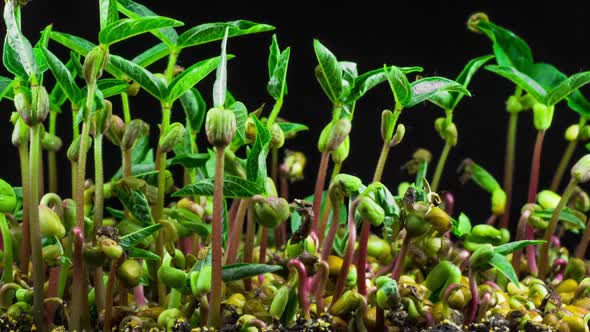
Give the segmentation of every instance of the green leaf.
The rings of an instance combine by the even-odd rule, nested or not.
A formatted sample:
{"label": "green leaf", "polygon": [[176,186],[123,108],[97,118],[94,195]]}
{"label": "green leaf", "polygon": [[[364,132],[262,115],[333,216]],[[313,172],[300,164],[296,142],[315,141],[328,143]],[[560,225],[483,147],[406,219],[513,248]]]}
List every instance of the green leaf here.
{"label": "green leaf", "polygon": [[251,278],[262,274],[275,272],[283,269],[283,267],[279,265],[256,264],[242,263],[237,263],[223,266],[222,273],[222,281],[227,282],[234,281],[244,279]]}
{"label": "green leaf", "polygon": [[306,125],[298,123],[286,122],[278,122],[279,126],[285,135],[294,134],[301,131],[306,131],[309,129]]}
{"label": "green leaf", "polygon": [[548,92],[549,91],[558,85],[563,81],[567,79],[567,75],[558,70],[555,66],[545,63],[536,63],[531,65],[525,73],[529,76],[540,85]]}
{"label": "green leaf", "polygon": [[97,81],[97,87],[102,93],[104,98],[107,98],[118,95],[122,93],[127,91],[129,84],[123,80],[110,78],[102,79]]}
{"label": "green leaf", "polygon": [[175,165],[180,165],[186,168],[199,168],[204,166],[207,160],[209,160],[209,155],[206,153],[186,153],[184,154],[180,154],[171,159],[170,166]]}
{"label": "green leaf", "polygon": [[184,23],[174,19],[160,16],[146,16],[146,17],[122,19],[108,25],[99,32],[99,42],[104,45],[111,45],[134,36],[162,28],[182,26]]}
{"label": "green leaf", "polygon": [[26,78],[28,75],[22,64],[18,55],[10,46],[7,39],[4,39],[3,48],[3,63],[5,68],[11,73],[15,76],[19,77]]}
{"label": "green leaf", "polygon": [[508,79],[524,90],[528,93],[532,95],[535,99],[542,102],[546,97],[547,93],[545,89],[536,81],[525,73],[518,70],[512,67],[493,65],[489,65],[484,68]]}
{"label": "green leaf", "polygon": [[[574,213],[568,208],[563,208],[558,217],[558,220],[571,224],[574,228],[579,229],[583,229],[587,228],[583,220],[582,220]],[[540,211],[534,211],[534,215],[547,220],[551,219],[552,215],[554,211],[554,208],[550,208]]]}
{"label": "green leaf", "polygon": [[203,24],[192,28],[186,31],[179,36],[176,45],[178,49],[199,45],[219,40],[221,40],[224,36],[226,28],[229,28],[228,33],[228,37],[232,37],[274,30],[274,27],[269,25],[243,20],[235,20],[237,21],[212,23]]}
{"label": "green leaf", "polygon": [[96,45],[89,41],[80,37],[79,37],[65,33],[57,32],[52,30],[49,34],[49,38],[85,57]]}
{"label": "green leaf", "polygon": [[14,53],[12,56],[16,55],[18,60],[21,64],[28,77],[37,74],[37,64],[36,64],[31,44],[28,40],[22,33],[20,27],[20,22],[17,22],[16,11],[20,10],[19,8],[14,6],[17,1],[6,1],[3,15],[6,26],[6,43],[8,44],[8,48],[12,49]]}
{"label": "green leaf", "polygon": [[109,63],[138,83],[142,88],[156,98],[160,100],[164,99],[165,95],[164,93],[165,89],[163,82],[149,71],[136,64],[117,55],[109,55]]}
{"label": "green leaf", "polygon": [[159,43],[136,56],[131,61],[145,68],[148,66],[169,55],[170,51],[169,47],[164,43]]}
{"label": "green leaf", "polygon": [[461,238],[471,233],[471,229],[472,227],[469,218],[463,213],[461,213],[458,219],[451,218],[452,225],[451,228],[451,233],[459,238]]}
{"label": "green leaf", "polygon": [[[347,99],[348,102],[353,102],[358,100],[366,94],[369,90],[386,81],[387,81],[387,75],[386,71],[391,67],[387,67],[387,69],[383,68],[372,70],[361,75],[355,78],[353,87]],[[403,72],[401,73],[407,74],[415,72],[422,72],[424,68],[415,66],[416,67],[396,67]]]}
{"label": "green leaf", "polygon": [[200,132],[207,111],[205,102],[202,96],[198,90],[194,88],[192,88],[189,90],[180,97],[181,104],[184,110],[185,114],[187,120],[190,125],[191,130],[196,133]]}
{"label": "green leaf", "polygon": [[236,119],[236,131],[234,137],[232,141],[232,146],[241,146],[246,144],[247,140],[245,134],[246,123],[248,116],[248,112],[246,107],[243,103],[239,102],[235,102],[228,107],[234,114]]}
{"label": "green leaf", "polygon": [[582,116],[586,117],[590,117],[590,103],[582,94],[579,90],[578,90],[571,93],[566,99],[569,107],[576,112]]}
{"label": "green leaf", "polygon": [[491,22],[481,21],[478,26],[484,34],[485,34],[492,40],[494,53],[495,54],[498,65],[503,66],[512,67],[522,72],[526,72],[528,68],[533,62],[532,52],[526,42],[512,32]]}
{"label": "green leaf", "polygon": [[[165,97],[167,102],[171,103],[180,97],[200,81],[217,68],[221,59],[220,56],[201,61],[184,70],[182,73],[175,77],[169,85]],[[232,58],[232,56],[228,56],[228,60]]]}
{"label": "green leaf", "polygon": [[56,57],[52,52],[45,48],[42,48],[41,50],[50,69],[55,78],[57,83],[61,88],[69,100],[75,105],[79,102],[82,97],[80,88],[77,86],[71,73],[67,68],[65,64]]}
{"label": "green leaf", "polygon": [[441,91],[457,92],[469,96],[471,96],[470,92],[462,85],[452,80],[442,77],[428,77],[413,82],[409,85],[412,87],[412,101],[406,106],[413,106],[430,98]]}
{"label": "green leaf", "polygon": [[227,55],[226,51],[228,34],[228,27],[225,31],[224,37],[221,44],[221,52],[220,59],[218,63],[216,74],[216,79],[213,86],[213,106],[219,108],[223,108],[226,97],[227,87]]}
{"label": "green leaf", "polygon": [[14,96],[13,86],[14,82],[12,79],[6,77],[0,76],[0,100],[4,99],[2,98],[7,98],[12,100]]}
{"label": "green leaf", "polygon": [[248,155],[246,166],[247,179],[251,182],[254,182],[263,187],[267,176],[267,168],[266,161],[270,140],[271,139],[269,130],[259,121],[255,115],[250,116],[255,123],[257,132],[256,138],[253,146]]}
{"label": "green leaf", "polygon": [[125,211],[116,209],[109,207],[105,207],[105,210],[114,218],[119,219],[123,219],[124,217],[124,212]]}
{"label": "green leaf", "polygon": [[406,106],[411,102],[412,98],[412,88],[405,74],[396,66],[392,66],[388,69],[384,67],[384,69],[386,72],[386,77],[389,83],[391,89],[394,95],[396,105]]}
{"label": "green leaf", "polygon": [[138,190],[131,189],[125,188],[120,188],[120,186],[113,186],[113,192],[118,198],[121,202],[138,221],[144,226],[151,225],[153,222],[148,201],[144,193]]}
{"label": "green leaf", "polygon": [[134,232],[128,234],[119,238],[119,243],[123,248],[128,249],[133,247],[142,242],[146,238],[157,232],[162,226],[161,224],[155,224],[148,226]]}
{"label": "green leaf", "polygon": [[187,228],[191,232],[205,238],[209,236],[211,232],[211,225],[203,223],[200,217],[194,213],[185,209],[177,208],[173,209],[165,209],[165,213],[171,218],[176,220],[180,226]]}
{"label": "green leaf", "polygon": [[590,71],[586,71],[572,75],[563,81],[558,85],[549,91],[546,101],[546,105],[554,105],[565,98],[578,89],[586,84],[590,83]]}
{"label": "green leaf", "polygon": [[[143,17],[149,17],[158,16],[158,15],[146,7],[140,4],[130,0],[118,0],[118,4],[117,9],[125,15],[130,18],[135,19]],[[166,27],[159,29],[150,31],[152,34],[165,43],[170,46],[173,46],[176,42],[178,35],[175,29],[171,27]]]}
{"label": "green leaf", "polygon": [[99,5],[100,27],[101,30],[107,26],[119,20],[117,8],[117,0],[99,0]]}
{"label": "green leaf", "polygon": [[[494,55],[486,55],[479,57],[475,58],[469,61],[455,80],[458,83],[462,85],[467,88],[471,80],[477,71],[486,63],[494,57]],[[453,96],[452,101],[451,107],[448,109],[455,109],[455,108],[463,97],[464,95],[463,93],[455,92],[448,92]]]}
{"label": "green leaf", "polygon": [[314,49],[318,62],[318,66],[315,71],[315,75],[327,96],[334,103],[340,100],[342,94],[343,88],[342,82],[343,74],[341,66],[333,53],[329,50],[316,39],[314,42]]}
{"label": "green leaf", "polygon": [[[231,175],[226,175],[224,178],[224,197],[229,198],[248,198],[258,194],[263,194],[265,190],[264,187],[256,183]],[[206,179],[200,180],[189,185],[172,194],[173,197],[191,196],[195,195],[200,196],[213,196],[214,190],[214,178],[208,178]]]}
{"label": "green leaf", "polygon": [[546,242],[543,240],[520,240],[522,241],[517,241],[511,242],[498,246],[494,247],[494,252],[501,255],[506,255],[530,245],[544,244]]}
{"label": "green leaf", "polygon": [[519,281],[515,271],[511,263],[501,254],[496,253],[489,259],[489,264],[496,268],[500,272],[506,276],[511,282],[518,286],[519,285]]}
{"label": "green leaf", "polygon": [[269,71],[269,80],[267,84],[267,91],[276,101],[288,93],[286,78],[290,55],[290,47],[288,47],[281,53],[277,40],[276,35],[273,35],[272,43],[270,47],[268,63]]}
{"label": "green leaf", "polygon": [[136,259],[153,260],[158,261],[160,260],[160,256],[150,251],[134,247],[127,249],[126,251],[128,259],[129,258]]}

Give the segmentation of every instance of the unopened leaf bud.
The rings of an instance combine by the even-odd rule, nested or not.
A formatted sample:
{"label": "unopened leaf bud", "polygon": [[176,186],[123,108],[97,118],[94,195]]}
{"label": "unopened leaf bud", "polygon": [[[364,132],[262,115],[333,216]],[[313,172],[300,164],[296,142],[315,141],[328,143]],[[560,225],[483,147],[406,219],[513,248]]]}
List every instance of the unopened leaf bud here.
{"label": "unopened leaf bud", "polygon": [[21,116],[18,115],[18,113],[12,113],[16,115],[14,123],[14,128],[12,134],[12,144],[17,147],[24,144],[28,144],[29,138],[29,126],[26,125]]}
{"label": "unopened leaf bud", "polygon": [[16,206],[17,198],[13,188],[4,180],[0,179],[0,213],[13,213]]}
{"label": "unopened leaf bud", "polygon": [[438,207],[432,207],[425,216],[425,221],[432,225],[434,229],[435,229],[441,234],[446,233],[451,227],[451,220],[449,215],[443,210]]}
{"label": "unopened leaf bud", "polygon": [[579,183],[584,183],[590,180],[590,154],[587,154],[580,159],[571,169],[571,175],[573,179]]}
{"label": "unopened leaf bud", "polygon": [[512,95],[507,99],[506,104],[506,110],[511,113],[515,112],[519,112],[524,110],[524,106],[521,102],[521,98],[517,96]]}
{"label": "unopened leaf bud", "polygon": [[491,194],[492,194],[491,199],[491,209],[493,214],[496,215],[501,215],[504,213],[506,205],[507,197],[505,191],[500,188],[496,188],[498,189],[493,190]]}
{"label": "unopened leaf bud", "polygon": [[90,131],[93,136],[96,136],[97,133],[105,134],[108,130],[112,120],[112,104],[109,100],[104,100],[104,107],[96,111],[93,115],[91,122],[91,129]]}
{"label": "unopened leaf bud", "polygon": [[[80,135],[73,140],[67,151],[67,156],[70,161],[77,162],[80,150],[81,140],[82,135]],[[88,137],[85,148],[85,153],[87,153],[91,145],[90,138]]]}
{"label": "unopened leaf bud", "polygon": [[381,136],[384,142],[391,142],[391,141],[393,137],[394,125],[395,125],[396,119],[393,113],[389,110],[385,110],[382,112],[381,119]]}
{"label": "unopened leaf bud", "polygon": [[350,150],[350,140],[348,136],[347,136],[340,146],[335,150],[331,153],[331,155],[332,159],[335,164],[341,164],[345,161],[349,154]]}
{"label": "unopened leaf bud", "polygon": [[47,237],[56,237],[62,239],[65,235],[65,228],[62,223],[59,217],[52,209],[45,205],[42,204],[38,206],[39,212],[39,218],[40,232],[42,236]]}
{"label": "unopened leaf bud", "polygon": [[550,190],[543,190],[537,194],[537,200],[541,206],[545,209],[552,209],[556,207],[561,199],[560,195]]}
{"label": "unopened leaf bud", "polygon": [[52,152],[56,152],[60,150],[62,146],[62,140],[57,136],[48,132],[46,132],[41,142],[43,149]]}
{"label": "unopened leaf bud", "polygon": [[160,137],[159,146],[161,151],[165,153],[172,151],[175,146],[183,141],[185,133],[185,129],[183,125],[178,122],[173,122],[167,129],[163,136]]}
{"label": "unopened leaf bud", "polygon": [[207,112],[205,125],[206,133],[209,143],[218,148],[224,148],[231,143],[237,127],[235,115],[231,110],[226,109],[212,108]]}
{"label": "unopened leaf bud", "polygon": [[31,86],[31,107],[30,109],[31,113],[29,117],[29,122],[27,122],[27,118],[21,114],[26,123],[30,126],[41,123],[44,121],[49,113],[50,107],[49,96],[44,86],[41,85]]}
{"label": "unopened leaf bud", "polygon": [[121,150],[128,150],[132,149],[138,139],[148,134],[149,130],[149,125],[142,120],[138,119],[134,119],[129,122],[125,129],[125,132],[121,141]]}
{"label": "unopened leaf bud", "polygon": [[533,106],[533,119],[534,125],[537,130],[547,130],[551,125],[553,117],[554,109],[553,105],[549,106],[539,103],[535,103]]}
{"label": "unopened leaf bud", "polygon": [[140,263],[133,259],[127,259],[121,264],[117,270],[117,277],[122,283],[124,287],[131,288],[136,286],[140,284],[139,283],[143,272],[144,271]]}
{"label": "unopened leaf bud", "polygon": [[478,26],[480,22],[489,22],[489,18],[486,13],[481,12],[477,12],[477,13],[472,14],[469,18],[467,22],[467,26],[470,31],[477,33],[481,33],[479,26]]}
{"label": "unopened leaf bud", "polygon": [[286,221],[290,214],[289,203],[283,198],[273,197],[263,198],[261,195],[260,198],[254,200],[254,212],[255,220],[261,225],[268,228],[274,228]]}
{"label": "unopened leaf bud", "polygon": [[356,209],[362,219],[363,220],[368,222],[375,226],[379,226],[383,223],[385,216],[385,211],[375,200],[367,196],[363,196],[365,197],[360,198],[358,205]]}
{"label": "unopened leaf bud", "polygon": [[333,151],[337,149],[342,143],[349,134],[351,130],[351,123],[350,119],[346,118],[342,118],[335,122],[329,135],[327,140],[326,147],[327,151]]}
{"label": "unopened leaf bud", "polygon": [[329,190],[329,195],[331,199],[335,199],[340,196],[350,196],[354,193],[358,191],[362,184],[361,179],[355,176],[350,175],[342,173],[336,176],[330,185]]}
{"label": "unopened leaf bud", "polygon": [[285,135],[283,131],[278,123],[273,123],[273,124],[270,129],[271,140],[270,141],[270,146],[273,148],[281,148],[284,144],[285,139]]}
{"label": "unopened leaf bud", "polygon": [[396,146],[396,145],[400,144],[403,139],[405,135],[405,127],[402,123],[398,124],[397,128],[393,137],[390,144],[390,147]]}
{"label": "unopened leaf bud", "polygon": [[282,173],[286,174],[290,181],[292,182],[303,179],[303,172],[305,167],[306,161],[306,157],[302,152],[294,151],[287,151],[285,159],[283,163],[280,168]]}
{"label": "unopened leaf bud", "polygon": [[575,124],[570,126],[566,129],[566,130],[564,134],[565,139],[568,141],[575,141],[578,137],[580,129],[579,131],[579,125]]}
{"label": "unopened leaf bud", "polygon": [[124,121],[120,117],[116,115],[112,115],[110,120],[110,124],[105,134],[106,136],[114,145],[119,146],[121,145],[121,142],[125,132],[125,125]]}
{"label": "unopened leaf bud", "polygon": [[93,47],[87,55],[84,62],[82,71],[84,78],[88,84],[94,84],[102,75],[104,69],[105,69],[108,62],[109,52],[107,47],[100,45]]}

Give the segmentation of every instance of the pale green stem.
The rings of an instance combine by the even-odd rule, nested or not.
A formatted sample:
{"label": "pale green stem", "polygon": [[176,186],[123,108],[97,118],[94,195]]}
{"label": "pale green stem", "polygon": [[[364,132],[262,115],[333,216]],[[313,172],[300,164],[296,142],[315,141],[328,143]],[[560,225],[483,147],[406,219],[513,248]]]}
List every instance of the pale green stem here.
{"label": "pale green stem", "polygon": [[[94,152],[95,174],[94,210],[95,208],[94,217],[94,231],[93,244],[96,245],[96,233],[99,228],[102,227],[104,208],[104,183],[103,160],[102,150],[103,134],[101,133],[96,133],[94,140]],[[95,293],[96,305],[99,312],[104,308],[105,292],[103,280],[103,272],[102,267],[98,266],[94,271]]]}
{"label": "pale green stem", "polygon": [[439,184],[448,155],[452,146],[448,141],[445,141],[445,144],[442,151],[436,167],[431,186],[431,190],[435,193],[437,189]]}

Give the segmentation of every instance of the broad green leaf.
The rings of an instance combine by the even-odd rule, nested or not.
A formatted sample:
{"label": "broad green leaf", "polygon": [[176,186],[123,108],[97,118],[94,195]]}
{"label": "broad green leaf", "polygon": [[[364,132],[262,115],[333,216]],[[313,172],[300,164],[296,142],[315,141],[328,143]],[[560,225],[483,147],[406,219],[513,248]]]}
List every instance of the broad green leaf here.
{"label": "broad green leaf", "polygon": [[501,255],[506,255],[523,248],[529,245],[533,245],[542,244],[546,242],[543,240],[520,240],[522,241],[517,241],[511,242],[498,246],[494,247],[494,252]]}
{"label": "broad green leaf", "polygon": [[107,98],[118,95],[122,93],[127,91],[129,84],[125,81],[118,79],[108,78],[103,79],[99,79],[97,82],[97,87],[102,93],[104,98]]}
{"label": "broad green leaf", "polygon": [[197,234],[202,237],[208,237],[211,232],[211,225],[203,223],[200,217],[194,213],[188,210],[180,208],[176,208],[172,209],[165,209],[164,213],[171,218],[177,221],[180,227],[185,227],[189,232]]}
{"label": "broad green leaf", "polygon": [[142,242],[146,238],[157,232],[162,226],[161,224],[155,224],[148,226],[119,238],[119,243],[123,248],[128,249],[133,247]]}
{"label": "broad green leaf", "polygon": [[[155,171],[155,165],[153,161],[149,161],[149,162],[140,163],[136,164],[133,164],[131,168],[131,176],[137,177],[143,174],[149,173]],[[122,178],[122,172],[119,172],[113,176],[112,180],[118,180]]]}
{"label": "broad green leaf", "polygon": [[13,80],[6,77],[0,76],[0,100],[4,99],[2,98],[7,98],[12,100],[14,96],[13,85],[14,84]]}
{"label": "broad green leaf", "polygon": [[[226,175],[224,178],[224,197],[229,198],[248,198],[258,194],[264,194],[265,188],[256,183],[231,175]],[[189,185],[172,194],[173,197],[191,196],[195,195],[200,196],[213,196],[214,190],[214,178],[208,178],[206,179],[200,180]]]}
{"label": "broad green leaf", "polygon": [[496,253],[489,259],[489,264],[494,267],[500,272],[506,276],[510,281],[516,285],[520,285],[518,278],[514,269],[511,263],[501,254]]}
{"label": "broad green leaf", "polygon": [[389,83],[391,89],[393,93],[396,104],[404,107],[410,103],[412,99],[412,88],[405,74],[396,66],[392,66],[388,69],[384,68],[386,72],[386,77]]}
{"label": "broad green leaf", "polygon": [[290,55],[290,48],[288,47],[282,52],[280,51],[277,40],[276,35],[273,35],[272,43],[270,47],[270,52],[268,61],[269,73],[269,80],[267,84],[267,91],[276,101],[288,93],[286,78]]}
{"label": "broad green leaf", "polygon": [[59,85],[69,100],[75,105],[79,102],[80,98],[82,97],[80,88],[76,84],[72,75],[64,63],[55,56],[52,52],[45,48],[42,48],[41,50],[50,69],[56,79],[57,84]]}
{"label": "broad green leaf", "polygon": [[221,44],[221,53],[219,61],[217,67],[216,75],[216,79],[213,86],[213,106],[219,108],[223,108],[226,97],[227,87],[227,55],[226,50],[227,46],[228,30],[230,28],[226,28],[224,37]]}
{"label": "broad green leaf", "polygon": [[525,73],[529,76],[541,86],[548,92],[552,89],[558,85],[568,77],[554,66],[550,64],[544,63],[536,63],[531,65]]}
{"label": "broad green leaf", "polygon": [[153,224],[152,218],[148,201],[144,193],[135,189],[121,188],[118,186],[113,186],[113,192],[121,202],[129,211],[142,225],[147,226]]}
{"label": "broad green leaf", "polygon": [[136,57],[132,59],[133,62],[145,68],[148,66],[169,55],[170,51],[169,47],[164,43],[159,43],[136,56]]}
{"label": "broad green leaf", "polygon": [[428,77],[412,82],[410,85],[412,89],[412,98],[410,102],[407,106],[413,106],[428,99],[434,95],[441,91],[457,92],[469,96],[471,96],[470,92],[462,85],[452,80],[442,77]]}
{"label": "broad green leaf", "polygon": [[286,136],[294,134],[301,131],[305,131],[309,129],[306,125],[298,123],[286,122],[279,122],[278,124],[281,129]]}
{"label": "broad green leaf", "polygon": [[248,116],[248,112],[246,107],[243,103],[239,102],[234,102],[231,106],[227,107],[234,113],[236,120],[236,131],[234,137],[232,141],[232,146],[241,146],[246,144],[247,140],[245,135],[245,131],[246,123]]}
{"label": "broad green leaf", "polygon": [[463,213],[462,212],[457,220],[451,218],[452,225],[451,228],[451,233],[459,238],[461,238],[471,233],[471,229],[472,227],[469,218]]}
{"label": "broad green leaf", "polygon": [[[145,17],[151,17],[158,15],[143,5],[133,1],[129,0],[118,0],[118,4],[117,9],[122,13],[128,17],[134,19]],[[178,35],[175,29],[171,27],[165,27],[160,29],[149,31],[151,33],[169,46],[173,46],[176,42]]]}
{"label": "broad green leaf", "polygon": [[16,11],[21,10],[15,6],[16,1],[6,1],[5,3],[3,16],[6,27],[6,41],[8,45],[14,52],[12,56],[16,55],[25,71],[28,76],[37,74],[37,68],[31,44],[28,40],[22,33],[20,27],[20,22],[17,22]]}
{"label": "broad green leaf", "polygon": [[133,247],[126,250],[127,256],[128,258],[137,259],[152,260],[159,261],[161,257],[151,251],[146,250],[134,247]]}
{"label": "broad green leaf", "polygon": [[162,100],[165,98],[165,88],[163,82],[153,74],[147,70],[136,64],[117,55],[109,55],[109,63],[138,83],[141,87],[157,99]]}
{"label": "broad green leaf", "polygon": [[107,26],[119,20],[117,8],[117,0],[99,0],[99,6],[100,28],[102,30]]}
{"label": "broad green leaf", "polygon": [[586,117],[586,118],[590,117],[590,103],[582,94],[579,90],[578,90],[571,93],[566,99],[569,107],[576,112],[582,116]]}
{"label": "broad green leaf", "polygon": [[270,134],[268,129],[257,119],[255,115],[250,116],[255,123],[257,132],[256,138],[253,146],[248,155],[246,166],[247,179],[258,184],[263,187],[267,176],[267,168],[266,161],[270,140]]}
{"label": "broad green leaf", "polygon": [[512,67],[504,66],[493,65],[489,65],[484,68],[508,79],[524,90],[528,93],[532,95],[535,99],[542,102],[546,97],[547,93],[545,89],[537,82],[532,78],[526,74]]}
{"label": "broad green leaf", "polygon": [[123,219],[124,217],[124,212],[125,211],[116,209],[109,207],[105,207],[105,210],[113,217],[117,219]]}
{"label": "broad green leaf", "polygon": [[275,272],[283,269],[283,267],[279,265],[256,264],[246,263],[237,263],[223,266],[222,275],[222,281],[227,282],[234,281],[244,279],[251,278],[258,275]]}
{"label": "broad green leaf", "polygon": [[[495,57],[492,55],[485,55],[480,57],[475,58],[469,61],[455,80],[458,83],[462,85],[467,89],[468,86],[476,72],[486,63]],[[454,92],[450,92],[453,97],[453,102],[450,109],[454,109],[458,104],[465,94],[462,93]]]}
{"label": "broad green leaf", "polygon": [[20,60],[20,58],[13,48],[8,44],[8,41],[5,37],[3,45],[3,64],[6,69],[15,76],[19,77],[26,78],[28,75]]}
{"label": "broad green leaf", "polygon": [[[171,103],[180,97],[200,81],[217,68],[221,59],[220,56],[201,61],[184,70],[182,73],[175,77],[169,85],[164,98],[167,102]],[[232,58],[232,56],[228,56],[228,60]]]}
{"label": "broad green leaf", "polygon": [[490,38],[493,43],[493,49],[498,65],[503,66],[512,67],[522,72],[526,72],[528,68],[533,62],[532,52],[526,42],[512,32],[491,22],[481,21],[478,26],[481,30],[485,34]]}
{"label": "broad green leaf", "polygon": [[194,88],[192,88],[189,90],[180,97],[180,101],[185,113],[186,118],[189,124],[192,132],[199,133],[202,127],[203,122],[207,111],[205,102],[202,96],[198,90]]}
{"label": "broad green leaf", "polygon": [[232,37],[274,30],[274,27],[269,25],[243,20],[237,20],[229,22],[208,23],[197,26],[190,29],[181,34],[178,38],[176,45],[178,49],[199,45],[219,40],[221,40],[224,36],[226,28],[229,28],[228,33],[228,37]]}
{"label": "broad green leaf", "polygon": [[[579,229],[583,229],[587,228],[583,220],[582,220],[574,213],[568,208],[564,208],[560,213],[557,220],[571,224],[574,228]],[[554,209],[550,207],[549,209],[545,209],[541,211],[535,211],[534,214],[536,216],[547,220],[551,219]]]}
{"label": "broad green leaf", "polygon": [[146,16],[146,17],[122,19],[108,25],[99,32],[99,42],[104,45],[111,45],[134,36],[154,30],[170,27],[175,27],[182,26],[184,23],[174,19],[160,16]]}
{"label": "broad green leaf", "polygon": [[[347,99],[348,102],[353,102],[358,100],[366,94],[369,90],[386,81],[387,81],[386,68],[380,68],[373,70],[369,71],[357,77],[354,82],[354,85]],[[423,67],[396,67],[400,70],[405,74],[416,72],[423,72]],[[391,67],[387,67],[387,71],[388,69]]]}
{"label": "broad green leaf", "polygon": [[209,155],[206,153],[187,153],[183,154],[177,155],[170,160],[170,166],[176,165],[180,165],[186,168],[198,168],[203,167],[209,158]]}
{"label": "broad green leaf", "polygon": [[96,45],[89,41],[80,37],[75,36],[70,34],[53,31],[49,33],[50,40],[51,39],[66,47],[83,56],[87,56],[85,55],[93,49]]}
{"label": "broad green leaf", "polygon": [[558,85],[549,91],[546,101],[546,105],[554,105],[565,98],[578,89],[586,84],[590,83],[590,71],[586,71],[572,75],[563,81]]}
{"label": "broad green leaf", "polygon": [[490,173],[484,168],[470,159],[466,159],[463,163],[462,167],[464,172],[464,176],[462,178],[462,183],[466,180],[471,180],[481,188],[490,194],[497,190],[501,190],[502,189],[500,185],[491,173]]}
{"label": "broad green leaf", "polygon": [[314,49],[318,62],[318,66],[315,71],[315,75],[327,96],[334,103],[340,100],[342,94],[343,88],[342,82],[343,74],[341,66],[333,53],[329,50],[318,40],[314,40]]}

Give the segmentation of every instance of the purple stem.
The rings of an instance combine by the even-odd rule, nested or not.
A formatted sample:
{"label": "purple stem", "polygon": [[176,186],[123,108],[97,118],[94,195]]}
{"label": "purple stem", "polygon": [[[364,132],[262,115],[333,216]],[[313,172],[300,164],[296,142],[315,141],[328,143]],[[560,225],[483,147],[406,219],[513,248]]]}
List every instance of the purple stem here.
{"label": "purple stem", "polygon": [[323,299],[324,292],[328,278],[329,274],[329,266],[327,262],[322,260],[318,264],[319,271],[317,272],[319,275],[319,280],[317,290],[314,292],[316,300],[318,316],[322,314],[325,310],[324,303],[324,297]]}
{"label": "purple stem", "polygon": [[332,250],[333,242],[337,231],[339,226],[338,215],[339,217],[340,212],[339,210],[340,206],[339,202],[333,202],[335,203],[333,208],[332,219],[329,230],[327,236],[322,244],[321,257],[322,260],[327,260]]}
{"label": "purple stem", "polygon": [[410,236],[406,233],[406,237],[404,238],[400,252],[396,258],[394,267],[392,271],[392,277],[395,281],[399,281],[399,279],[404,270],[405,258],[407,254],[409,247],[410,240]]}
{"label": "purple stem", "polygon": [[470,266],[469,271],[469,282],[470,290],[472,297],[469,313],[466,317],[467,319],[465,323],[467,325],[473,322],[476,316],[478,310],[479,300],[478,290],[476,278],[477,276],[477,272],[473,271]]}
{"label": "purple stem", "polygon": [[[266,227],[262,227],[262,233],[260,242],[259,259],[259,263],[261,264],[265,264],[266,258],[268,232],[268,228]],[[259,285],[260,284],[261,286],[264,280],[264,274],[262,274],[258,276]]]}
{"label": "purple stem", "polygon": [[[518,223],[517,232],[517,240],[523,240],[526,233],[526,228],[528,223],[528,219],[531,213],[530,209],[525,209],[522,213]],[[513,253],[512,260],[512,264],[517,274],[521,273],[520,272],[520,267],[522,254],[522,250],[518,250]]]}
{"label": "purple stem", "polygon": [[360,294],[364,296],[367,294],[366,277],[367,255],[368,240],[370,232],[370,223],[364,220],[361,232],[358,251],[357,266],[357,287]]}
{"label": "purple stem", "polygon": [[288,264],[288,267],[295,269],[298,275],[298,284],[297,282],[298,290],[298,296],[300,305],[303,310],[305,319],[310,320],[309,304],[307,297],[308,297],[307,290],[308,292],[307,274],[303,263],[297,259],[291,259]]}
{"label": "purple stem", "polygon": [[477,318],[479,322],[483,318],[487,310],[491,300],[491,293],[487,292],[485,292],[482,297],[480,307],[479,313]]}
{"label": "purple stem", "polygon": [[354,253],[354,248],[356,240],[356,228],[354,220],[355,211],[358,204],[358,199],[354,199],[356,200],[353,202],[348,215],[348,241],[346,249],[343,260],[342,268],[338,277],[335,293],[334,294],[332,303],[335,303],[342,294],[344,289],[347,277],[352,261],[352,257]]}

